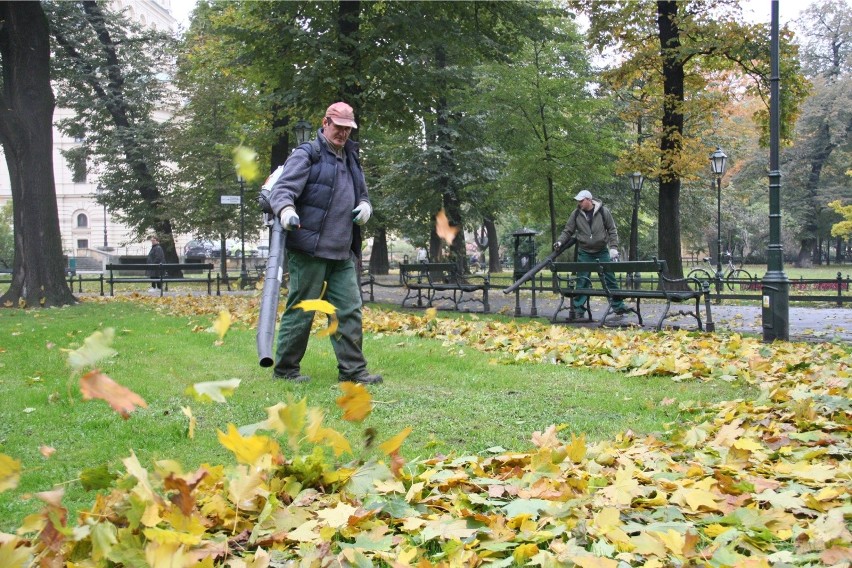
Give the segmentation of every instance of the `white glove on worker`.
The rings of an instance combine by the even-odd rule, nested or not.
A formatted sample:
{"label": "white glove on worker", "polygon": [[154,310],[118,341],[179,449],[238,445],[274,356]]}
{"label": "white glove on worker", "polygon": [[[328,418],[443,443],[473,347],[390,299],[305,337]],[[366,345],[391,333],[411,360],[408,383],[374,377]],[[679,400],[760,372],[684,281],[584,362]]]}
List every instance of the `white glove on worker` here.
{"label": "white glove on worker", "polygon": [[553,243],[553,250],[555,251],[560,249],[562,245],[563,244],[559,241],[557,241]]}
{"label": "white glove on worker", "polygon": [[365,225],[370,218],[372,214],[372,208],[369,202],[363,201],[352,211],[353,217],[353,222],[358,225]]}
{"label": "white glove on worker", "polygon": [[282,225],[285,230],[292,230],[300,226],[300,219],[295,210],[291,205],[281,210],[279,217]]}
{"label": "white glove on worker", "polygon": [[615,262],[618,261],[620,255],[618,249],[614,248],[610,248],[609,250],[609,254],[611,258],[611,261]]}

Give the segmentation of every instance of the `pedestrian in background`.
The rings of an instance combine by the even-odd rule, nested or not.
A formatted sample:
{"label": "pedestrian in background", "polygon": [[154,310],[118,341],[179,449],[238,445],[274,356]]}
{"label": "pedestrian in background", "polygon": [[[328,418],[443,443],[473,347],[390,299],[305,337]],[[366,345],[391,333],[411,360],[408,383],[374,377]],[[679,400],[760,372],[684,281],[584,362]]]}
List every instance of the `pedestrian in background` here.
{"label": "pedestrian in background", "polygon": [[[152,246],[147,256],[146,263],[150,265],[158,265],[164,263],[165,259],[164,251],[157,236],[151,236],[150,241]],[[161,275],[161,268],[149,268],[146,272],[147,278],[158,279],[153,281],[149,292],[161,292],[162,283],[160,279]]]}
{"label": "pedestrian in background", "polygon": [[352,129],[357,128],[352,107],[344,102],[337,102],[328,107],[316,139],[295,149],[286,161],[282,172],[270,189],[270,205],[287,232],[286,246],[290,278],[287,302],[278,333],[274,377],[295,382],[304,382],[311,379],[301,372],[301,361],[306,351],[314,313],[292,308],[302,300],[326,299],[335,307],[338,324],[337,332],[329,336],[337,359],[338,381],[368,384],[382,383],[382,376],[368,372],[362,349],[363,336],[361,292],[356,264],[361,248],[361,227],[369,220],[372,210],[362,169],[357,156],[357,145],[348,138]]}

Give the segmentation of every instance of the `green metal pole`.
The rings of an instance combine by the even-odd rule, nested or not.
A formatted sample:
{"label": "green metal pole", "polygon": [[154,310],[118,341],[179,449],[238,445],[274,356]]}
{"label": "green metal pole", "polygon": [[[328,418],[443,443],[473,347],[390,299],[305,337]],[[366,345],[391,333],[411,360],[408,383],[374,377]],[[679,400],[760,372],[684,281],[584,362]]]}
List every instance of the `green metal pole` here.
{"label": "green metal pole", "polygon": [[789,340],[789,281],[783,267],[783,248],[781,242],[781,209],[780,205],[781,175],[779,165],[780,111],[779,32],[779,0],[771,0],[771,65],[770,88],[770,155],[769,188],[769,244],[767,248],[767,271],[763,278],[762,309],[763,341]]}

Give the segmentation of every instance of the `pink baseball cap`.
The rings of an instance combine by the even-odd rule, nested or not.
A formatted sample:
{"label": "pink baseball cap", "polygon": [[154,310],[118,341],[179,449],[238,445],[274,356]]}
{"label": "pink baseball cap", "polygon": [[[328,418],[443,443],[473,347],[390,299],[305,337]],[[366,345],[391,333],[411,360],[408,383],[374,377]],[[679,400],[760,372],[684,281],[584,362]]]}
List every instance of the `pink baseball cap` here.
{"label": "pink baseball cap", "polygon": [[351,106],[344,102],[337,102],[327,107],[326,116],[335,124],[339,126],[349,127],[358,129],[358,127],[354,119],[354,112]]}

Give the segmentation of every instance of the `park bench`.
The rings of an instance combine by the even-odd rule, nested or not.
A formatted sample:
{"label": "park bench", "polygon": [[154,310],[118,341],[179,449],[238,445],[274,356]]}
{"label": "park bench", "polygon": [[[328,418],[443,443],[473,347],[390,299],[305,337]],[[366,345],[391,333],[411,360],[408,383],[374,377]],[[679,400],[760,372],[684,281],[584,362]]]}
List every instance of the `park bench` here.
{"label": "park bench", "polygon": [[451,301],[454,309],[458,311],[461,304],[468,302],[477,302],[481,304],[485,313],[489,312],[488,289],[490,283],[488,275],[465,275],[460,272],[456,263],[426,263],[399,264],[401,282],[406,294],[402,301],[401,306],[406,308],[406,301],[417,299],[417,307],[422,307],[424,295],[427,307],[432,307],[435,302],[444,300]]}
{"label": "park bench", "polygon": [[[154,265],[142,263],[130,263],[126,264],[107,264],[104,269],[109,272],[108,282],[110,289],[110,296],[114,296],[114,283],[128,283],[132,282],[154,284],[160,282],[160,295],[162,296],[167,284],[176,282],[187,283],[207,283],[207,294],[212,296],[212,285],[214,281],[212,271],[215,266],[211,263],[163,263]],[[194,278],[183,276],[175,276],[177,272],[206,271],[206,277]],[[152,269],[158,270],[159,277],[147,277],[146,272]]]}
{"label": "park bench", "polygon": [[[655,326],[658,332],[667,318],[679,315],[686,315],[696,318],[698,330],[704,330],[700,310],[703,298],[708,323],[712,322],[710,307],[708,286],[695,278],[671,279],[666,274],[666,261],[655,259],[651,261],[603,262],[559,262],[550,264],[556,288],[561,299],[551,321],[556,322],[560,312],[570,308],[572,299],[579,296],[602,297],[607,299],[607,308],[599,322],[599,326],[603,327],[610,315],[614,313],[610,303],[620,300],[634,304],[625,304],[625,308],[637,316],[639,325],[643,325],[641,303],[643,299],[665,301],[665,306]],[[610,289],[601,282],[598,287],[594,287],[593,280],[602,280],[605,273],[616,275],[631,275],[629,287]],[[649,280],[657,286],[653,289],[642,288],[641,274],[651,274],[655,277]],[[694,309],[682,309],[675,312],[671,312],[672,304],[686,304],[694,301]],[[590,272],[590,278],[582,278],[576,275],[581,272]],[[593,321],[591,310],[587,310],[589,322]]]}

